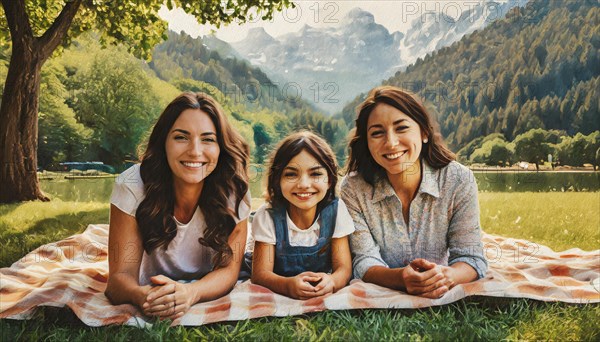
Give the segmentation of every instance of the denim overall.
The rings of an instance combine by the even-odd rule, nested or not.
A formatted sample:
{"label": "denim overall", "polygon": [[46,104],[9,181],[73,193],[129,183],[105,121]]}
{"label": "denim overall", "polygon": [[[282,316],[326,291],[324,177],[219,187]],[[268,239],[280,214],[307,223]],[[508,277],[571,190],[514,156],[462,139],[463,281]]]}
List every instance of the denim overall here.
{"label": "denim overall", "polygon": [[320,211],[319,220],[318,218],[320,229],[319,237],[315,246],[306,247],[300,246],[291,246],[289,243],[289,232],[286,219],[286,212],[285,207],[280,207],[268,209],[274,223],[276,235],[274,273],[283,276],[289,277],[294,276],[306,271],[330,273],[332,268],[331,240],[334,232],[338,205],[338,200],[337,198]]}

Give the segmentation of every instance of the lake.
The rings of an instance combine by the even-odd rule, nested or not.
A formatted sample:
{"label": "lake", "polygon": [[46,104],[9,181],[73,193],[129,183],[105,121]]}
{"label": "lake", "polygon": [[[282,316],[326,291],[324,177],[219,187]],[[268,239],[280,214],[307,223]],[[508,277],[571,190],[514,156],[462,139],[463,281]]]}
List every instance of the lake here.
{"label": "lake", "polygon": [[[480,191],[485,192],[550,192],[573,191],[600,191],[600,172],[545,172],[511,171],[502,172],[494,171],[484,172],[478,171],[474,173]],[[78,201],[85,202],[89,201],[108,202],[113,188],[114,178],[92,178],[88,179],[57,179],[40,181],[42,190],[53,197],[68,201]],[[259,172],[254,172],[250,171],[250,190],[254,198],[260,197],[264,190],[263,175]]]}

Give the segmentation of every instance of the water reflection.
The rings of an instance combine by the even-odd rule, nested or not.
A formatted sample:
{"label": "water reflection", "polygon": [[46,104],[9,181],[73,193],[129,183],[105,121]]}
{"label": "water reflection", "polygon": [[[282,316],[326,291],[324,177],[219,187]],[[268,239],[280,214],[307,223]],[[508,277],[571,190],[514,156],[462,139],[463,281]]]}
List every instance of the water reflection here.
{"label": "water reflection", "polygon": [[[600,191],[600,172],[527,172],[521,171],[495,172],[475,172],[475,177],[480,191],[491,192],[532,192],[575,191]],[[58,177],[54,179],[40,181],[42,190],[51,196],[66,201],[78,201],[85,202],[89,201],[104,202],[109,202],[115,178],[66,179]],[[254,198],[260,198],[265,188],[265,174],[256,169],[250,169],[250,190]]]}

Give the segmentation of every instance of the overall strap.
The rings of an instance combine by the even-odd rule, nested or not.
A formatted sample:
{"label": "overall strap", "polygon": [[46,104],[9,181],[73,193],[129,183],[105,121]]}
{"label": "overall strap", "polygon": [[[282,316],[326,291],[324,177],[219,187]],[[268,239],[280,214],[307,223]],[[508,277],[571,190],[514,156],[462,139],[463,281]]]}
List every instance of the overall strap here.
{"label": "overall strap", "polygon": [[273,221],[275,229],[276,237],[276,245],[284,247],[288,246],[289,244],[286,209],[285,206],[276,206],[267,210],[271,217]]}
{"label": "overall strap", "polygon": [[300,246],[291,246],[289,243],[289,231],[287,223],[287,214],[284,206],[268,209],[275,227],[276,239],[274,267],[273,271],[277,274],[283,276],[294,276],[305,271],[322,272],[331,272],[331,239],[335,226],[337,211],[337,199],[324,208],[319,215],[320,234],[316,245],[308,247]]}
{"label": "overall strap", "polygon": [[333,235],[335,228],[337,216],[338,206],[338,198],[336,198],[324,208],[321,211],[319,215],[320,237],[330,239]]}

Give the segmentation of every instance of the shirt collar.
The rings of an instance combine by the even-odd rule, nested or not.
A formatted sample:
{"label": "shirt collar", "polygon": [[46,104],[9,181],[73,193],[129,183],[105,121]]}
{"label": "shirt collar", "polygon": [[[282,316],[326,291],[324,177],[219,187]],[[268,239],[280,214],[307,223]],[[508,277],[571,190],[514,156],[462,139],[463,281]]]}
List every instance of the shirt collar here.
{"label": "shirt collar", "polygon": [[[439,198],[439,176],[440,170],[435,169],[429,165],[426,161],[422,160],[422,180],[417,193],[425,193],[437,198]],[[395,195],[395,192],[385,173],[379,171],[375,177],[375,182],[372,197],[372,202],[375,203],[380,201],[388,197]]]}
{"label": "shirt collar", "polygon": [[395,195],[395,192],[385,173],[386,172],[381,171],[376,173],[372,197],[372,202],[375,203],[383,200],[388,197]]}
{"label": "shirt collar", "polygon": [[422,162],[422,178],[420,186],[418,192],[421,193],[426,193],[434,197],[438,198],[440,197],[439,184],[440,169],[435,169],[428,164],[424,159]]}

